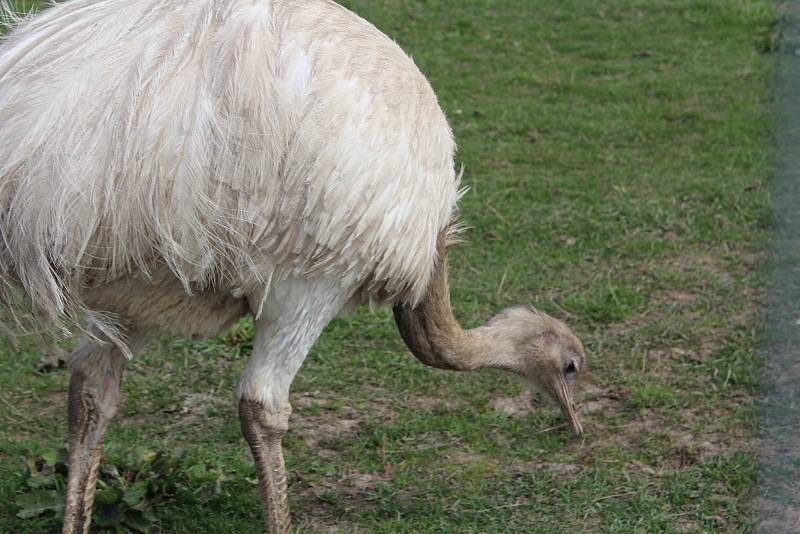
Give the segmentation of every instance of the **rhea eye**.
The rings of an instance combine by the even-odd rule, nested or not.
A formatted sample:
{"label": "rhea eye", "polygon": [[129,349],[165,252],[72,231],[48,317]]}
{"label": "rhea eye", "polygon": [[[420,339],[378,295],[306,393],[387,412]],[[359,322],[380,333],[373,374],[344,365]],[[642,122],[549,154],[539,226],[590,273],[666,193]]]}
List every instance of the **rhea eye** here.
{"label": "rhea eye", "polygon": [[577,369],[575,364],[574,361],[571,361],[565,365],[564,369],[564,373],[567,374],[573,374],[577,372]]}

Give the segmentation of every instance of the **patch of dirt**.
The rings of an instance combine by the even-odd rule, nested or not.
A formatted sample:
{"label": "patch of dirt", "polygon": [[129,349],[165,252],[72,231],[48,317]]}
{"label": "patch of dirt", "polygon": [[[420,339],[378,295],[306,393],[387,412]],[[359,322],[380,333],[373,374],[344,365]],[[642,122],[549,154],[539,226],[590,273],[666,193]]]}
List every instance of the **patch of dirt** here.
{"label": "patch of dirt", "polygon": [[[337,534],[341,533],[348,534],[353,534],[364,531],[359,529],[357,525],[331,519],[329,523],[325,518],[311,517],[299,521],[297,525],[297,533],[304,533],[327,534]],[[293,511],[293,516],[297,513]]]}
{"label": "patch of dirt", "polygon": [[664,265],[668,266],[677,270],[686,271],[691,271],[700,270],[712,273],[724,281],[728,281],[732,280],[732,276],[722,265],[721,254],[714,254],[714,250],[707,253],[700,253],[692,252],[678,255],[665,261]]}
{"label": "patch of dirt", "polygon": [[388,422],[397,417],[397,413],[391,406],[399,401],[376,389],[364,405],[359,407],[344,406],[338,408],[336,400],[317,390],[302,392],[291,396],[293,411],[290,422],[291,431],[302,438],[310,448],[314,449],[321,458],[331,458],[337,455],[335,443],[341,439],[354,435],[359,432],[369,419],[378,419]]}
{"label": "patch of dirt", "polygon": [[557,475],[574,475],[580,472],[583,468],[580,464],[566,463],[544,462],[530,462],[528,463],[522,463],[514,464],[510,469],[510,473],[517,476],[536,471],[546,471],[551,472]]}
{"label": "patch of dirt", "polygon": [[500,397],[493,400],[491,404],[494,409],[512,417],[527,417],[539,404],[538,398],[529,390],[518,396]]}
{"label": "patch of dirt", "polygon": [[320,450],[320,456],[329,457],[335,453],[330,446],[343,437],[354,435],[364,423],[366,419],[363,415],[349,407],[345,407],[342,414],[332,411],[326,411],[319,415],[312,415],[293,412],[290,421],[290,426],[296,434],[302,436],[307,445],[311,448]]}
{"label": "patch of dirt", "polygon": [[329,401],[321,396],[319,390],[315,390],[313,391],[306,391],[296,395],[292,394],[290,401],[293,409],[301,409],[315,407],[325,407],[329,405]]}
{"label": "patch of dirt", "polygon": [[187,394],[181,404],[179,413],[183,415],[189,415],[205,417],[216,407],[224,405],[227,407],[228,403],[216,395],[214,391],[209,393],[197,393]]}
{"label": "patch of dirt", "polygon": [[[699,463],[705,462],[718,455],[729,454],[735,451],[746,451],[752,449],[752,439],[745,428],[730,429],[722,424],[730,419],[723,415],[724,410],[716,410],[718,417],[712,417],[702,408],[684,410],[679,422],[667,414],[652,410],[640,410],[637,417],[617,427],[608,427],[602,424],[592,424],[579,453],[581,463],[595,463],[604,448],[615,447],[632,453],[642,450],[642,445],[652,440],[662,443],[661,447],[665,453],[646,462],[631,460],[626,465],[630,471],[638,471],[649,476],[660,476],[663,471],[683,469]],[[618,401],[602,398],[591,402],[605,404],[601,409],[612,406]],[[698,426],[698,421],[706,421],[706,425]],[[587,418],[591,423],[592,414],[587,414]]]}
{"label": "patch of dirt", "polygon": [[638,460],[634,460],[627,464],[630,470],[637,470],[648,475],[653,476],[658,474],[656,470],[644,463]]}
{"label": "patch of dirt", "polygon": [[391,417],[396,416],[396,412],[391,406],[412,407],[427,411],[454,411],[462,408],[462,403],[455,399],[450,398],[446,396],[432,396],[417,395],[391,390],[385,388],[372,386],[368,388],[369,397],[367,401],[371,407]]}
{"label": "patch of dirt", "polygon": [[362,508],[371,506],[370,495],[375,492],[380,484],[385,483],[391,480],[391,474],[374,472],[370,473],[361,472],[355,469],[349,469],[337,474],[327,475],[320,481],[307,484],[302,493],[308,498],[312,498],[318,503],[332,504],[337,500],[342,499],[346,501],[345,506],[349,508]]}
{"label": "patch of dirt", "polygon": [[683,290],[668,290],[659,293],[654,296],[654,299],[667,304],[676,304],[680,306],[687,306],[696,300],[697,296],[696,292]]}
{"label": "patch of dirt", "polygon": [[700,347],[696,348],[673,347],[649,349],[647,353],[648,369],[654,370],[651,367],[652,362],[656,364],[656,368],[660,367],[660,363],[664,360],[673,360],[678,361],[683,360],[687,360],[698,363],[703,361],[716,351],[717,347],[714,340],[705,340]]}
{"label": "patch of dirt", "polygon": [[462,406],[462,404],[456,400],[438,397],[434,397],[417,396],[408,400],[412,406],[427,410],[432,410],[454,411],[459,410]]}
{"label": "patch of dirt", "polygon": [[373,490],[381,483],[386,483],[389,479],[385,474],[379,473],[363,473],[354,470],[351,474],[349,481],[348,481],[353,492],[358,493],[364,493]]}
{"label": "patch of dirt", "polygon": [[611,413],[623,408],[623,402],[629,393],[623,388],[609,388],[603,389],[593,384],[585,383],[581,383],[578,388],[579,390],[578,396],[584,400],[578,402],[578,411],[579,417],[587,415],[589,419],[593,415],[604,413]]}
{"label": "patch of dirt", "polygon": [[690,533],[699,532],[703,530],[697,522],[690,519],[680,517],[675,521],[674,526],[676,533],[682,534],[686,534]]}
{"label": "patch of dirt", "polygon": [[171,432],[178,428],[187,428],[210,420],[218,416],[222,411],[231,414],[235,413],[231,408],[231,401],[228,395],[220,396],[215,389],[211,391],[185,394],[179,402],[170,403],[166,408],[158,409],[148,401],[140,406],[140,411],[135,413],[127,411],[127,395],[122,394],[118,414],[113,424],[123,426],[156,426],[159,432]]}
{"label": "patch of dirt", "polygon": [[669,454],[659,459],[659,465],[675,468],[684,468],[706,460],[719,454],[723,449],[720,443],[716,443],[708,440],[702,441],[690,433],[678,436],[675,445],[669,450]]}
{"label": "patch of dirt", "polygon": [[475,453],[470,451],[460,450],[453,453],[448,454],[448,458],[454,463],[459,465],[480,464],[488,464],[494,467],[498,467],[498,462],[494,459],[482,454]]}
{"label": "patch of dirt", "polygon": [[330,445],[343,438],[357,433],[367,420],[367,411],[370,417],[379,417],[383,419],[392,419],[398,415],[391,407],[389,398],[375,397],[371,398],[368,408],[358,409],[348,406],[341,408],[330,408],[335,403],[323,393],[317,390],[304,392],[290,397],[293,409],[289,424],[292,431],[304,438],[309,447],[316,449],[323,458],[331,457],[336,452],[330,449]]}
{"label": "patch of dirt", "polygon": [[458,451],[448,456],[455,463],[461,465],[471,463],[476,463],[481,462],[486,460],[486,456],[479,454],[471,452],[465,451]]}
{"label": "patch of dirt", "polygon": [[606,411],[609,403],[603,400],[592,400],[594,401],[589,401],[582,404],[580,409],[580,413],[589,415],[599,413]]}

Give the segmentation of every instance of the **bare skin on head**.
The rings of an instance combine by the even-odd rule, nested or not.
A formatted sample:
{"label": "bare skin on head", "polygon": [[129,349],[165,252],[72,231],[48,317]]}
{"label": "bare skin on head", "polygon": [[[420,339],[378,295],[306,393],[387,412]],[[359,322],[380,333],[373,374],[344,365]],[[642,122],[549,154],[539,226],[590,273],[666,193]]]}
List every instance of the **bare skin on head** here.
{"label": "bare skin on head", "polygon": [[447,254],[450,238],[446,231],[439,235],[438,245],[440,257],[426,295],[415,308],[400,304],[394,307],[394,315],[402,337],[413,354],[426,365],[446,370],[467,371],[482,368],[497,368],[519,375],[551,396],[559,406],[573,431],[580,436],[582,429],[574,404],[577,374],[584,369],[586,357],[582,344],[564,323],[528,306],[517,306],[506,309],[478,328],[464,330],[456,320],[451,309],[447,269]]}

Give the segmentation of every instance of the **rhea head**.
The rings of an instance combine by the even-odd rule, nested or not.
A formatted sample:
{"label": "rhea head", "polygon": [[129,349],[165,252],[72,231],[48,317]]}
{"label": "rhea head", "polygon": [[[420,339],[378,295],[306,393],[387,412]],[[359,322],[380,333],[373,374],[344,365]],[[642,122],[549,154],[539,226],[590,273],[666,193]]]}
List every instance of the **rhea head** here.
{"label": "rhea head", "polygon": [[582,344],[564,323],[530,306],[516,306],[502,311],[477,330],[483,330],[486,336],[497,340],[496,366],[521,376],[536,388],[545,392],[557,403],[573,431],[578,435],[582,434],[582,428],[576,412],[575,404],[576,384],[579,373],[585,369],[586,357]]}

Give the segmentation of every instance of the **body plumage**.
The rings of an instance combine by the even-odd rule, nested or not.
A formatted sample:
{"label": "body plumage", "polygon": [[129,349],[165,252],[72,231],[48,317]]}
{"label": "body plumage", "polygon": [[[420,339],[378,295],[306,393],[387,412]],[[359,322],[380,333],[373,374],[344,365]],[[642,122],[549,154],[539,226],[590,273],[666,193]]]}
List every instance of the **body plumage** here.
{"label": "body plumage", "polygon": [[574,378],[585,363],[584,348],[564,324],[528,306],[503,310],[482,327],[463,331],[450,310],[447,259],[459,190],[451,131],[428,82],[402,49],[367,22],[329,0],[71,0],[20,21],[0,46],[0,295],[11,310],[24,295],[40,321],[50,327],[85,325],[85,336],[69,356],[69,475],[63,532],[69,534],[88,533],[104,434],[117,408],[124,364],[159,333],[211,337],[247,313],[256,317],[253,351],[237,390],[240,425],[255,460],[269,532],[288,532],[290,526],[282,442],[290,416],[289,388],[306,355],[328,322],[350,304],[369,301],[392,304],[400,333],[413,354],[428,366],[463,371],[491,366],[521,375],[554,396],[575,432],[582,432],[573,404]]}
{"label": "body plumage", "polygon": [[[158,314],[139,313],[133,302],[141,285],[169,285],[174,295],[216,293],[266,301],[271,285],[293,277],[334,276],[364,297],[416,303],[424,292],[436,259],[436,235],[448,224],[458,196],[450,130],[428,83],[398,46],[365,21],[330,1],[210,0],[78,0],[53,7],[40,16],[22,22],[0,50],[0,205],[3,275],[14,274],[38,308],[52,322],[78,310],[102,310],[101,325],[112,315],[133,323],[122,327],[161,328],[168,333],[214,334]],[[115,283],[124,286],[126,305],[108,305]]]}

